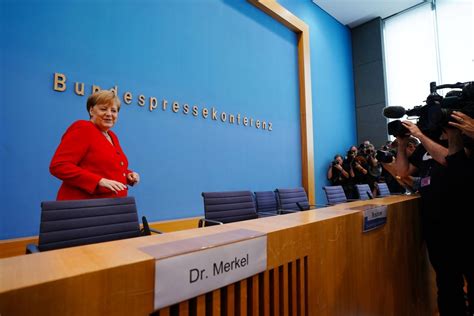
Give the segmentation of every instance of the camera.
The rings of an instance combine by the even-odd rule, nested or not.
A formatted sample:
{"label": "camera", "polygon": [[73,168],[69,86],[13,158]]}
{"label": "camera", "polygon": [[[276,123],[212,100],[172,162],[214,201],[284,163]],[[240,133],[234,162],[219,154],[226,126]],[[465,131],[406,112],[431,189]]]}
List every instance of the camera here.
{"label": "camera", "polygon": [[367,156],[371,156],[375,154],[375,150],[373,148],[369,147],[368,149],[367,147],[364,151],[364,154]]}
{"label": "camera", "polygon": [[390,163],[393,161],[394,155],[389,151],[377,150],[376,155],[377,156],[375,156],[378,161],[384,163]]}
{"label": "camera", "polygon": [[351,150],[350,149],[347,153],[347,160],[351,161],[355,158],[356,154],[357,153]]}
{"label": "camera", "polygon": [[401,137],[406,135],[409,134],[409,130],[404,126],[400,120],[395,120],[391,122],[389,122],[387,126],[389,135],[391,135],[395,137]]}
{"label": "camera", "polygon": [[[402,107],[392,106],[385,108],[383,113],[386,118],[400,118],[404,115],[418,117],[417,125],[423,133],[432,134],[440,131],[442,127],[446,126],[451,119],[451,115],[453,111],[459,111],[471,117],[474,117],[474,81],[469,82],[439,85],[437,87],[436,82],[430,82],[430,93],[425,101],[425,105],[416,106],[412,109],[406,110]],[[402,136],[407,135],[408,131],[402,124],[400,120],[389,122],[388,127],[389,135],[398,136]],[[449,91],[444,98],[436,92],[437,90],[446,88],[457,89]]]}
{"label": "camera", "polygon": [[333,160],[332,162],[332,166],[336,166],[338,163],[338,161],[337,160]]}

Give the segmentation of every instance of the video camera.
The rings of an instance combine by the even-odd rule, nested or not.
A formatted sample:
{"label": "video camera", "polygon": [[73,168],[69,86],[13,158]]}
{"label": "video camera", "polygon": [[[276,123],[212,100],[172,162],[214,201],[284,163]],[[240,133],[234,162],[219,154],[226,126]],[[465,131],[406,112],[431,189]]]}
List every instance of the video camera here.
{"label": "video camera", "polygon": [[[409,117],[418,117],[417,125],[422,132],[426,134],[434,134],[449,123],[453,111],[459,111],[471,117],[474,117],[474,80],[470,82],[447,84],[437,86],[435,81],[430,83],[430,93],[425,101],[425,105],[416,106],[406,111],[404,107],[398,106],[391,106],[384,108],[383,115],[388,118],[402,118],[405,114]],[[401,120],[396,120],[388,124],[388,131],[390,135],[396,136],[404,136],[410,132],[402,125]],[[439,89],[446,89],[444,88],[459,89],[449,91],[444,98],[436,92]]]}

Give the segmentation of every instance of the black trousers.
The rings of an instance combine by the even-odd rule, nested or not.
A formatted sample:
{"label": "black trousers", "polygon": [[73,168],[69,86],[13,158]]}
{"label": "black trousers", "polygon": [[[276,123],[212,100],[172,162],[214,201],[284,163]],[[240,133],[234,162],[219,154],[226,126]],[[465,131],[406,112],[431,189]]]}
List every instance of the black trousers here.
{"label": "black trousers", "polygon": [[425,221],[424,226],[425,237],[430,261],[436,273],[436,282],[438,291],[438,295],[437,299],[440,316],[465,316],[467,312],[466,297],[463,287],[464,287],[464,277],[470,286],[468,293],[470,304],[469,308],[474,310],[473,290],[472,286],[474,286],[472,271],[474,268],[470,254],[473,248],[472,242],[467,239],[468,233],[464,231],[463,223],[459,223],[454,227],[450,225],[449,220],[442,223],[436,223]]}

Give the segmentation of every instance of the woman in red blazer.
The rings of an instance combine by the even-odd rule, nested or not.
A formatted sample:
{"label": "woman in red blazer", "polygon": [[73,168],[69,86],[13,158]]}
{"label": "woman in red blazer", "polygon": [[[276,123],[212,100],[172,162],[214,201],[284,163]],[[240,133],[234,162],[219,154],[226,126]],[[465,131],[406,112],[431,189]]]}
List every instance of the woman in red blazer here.
{"label": "woman in red blazer", "polygon": [[90,117],[90,121],[82,120],[74,122],[67,130],[63,136],[50,164],[50,173],[63,181],[57,196],[57,200],[73,200],[98,198],[121,197],[127,196],[127,185],[133,185],[139,182],[139,174],[128,169],[128,161],[120,146],[117,136],[110,130],[116,122],[120,108],[120,102],[114,91],[104,90],[92,94],[87,101],[87,107]]}

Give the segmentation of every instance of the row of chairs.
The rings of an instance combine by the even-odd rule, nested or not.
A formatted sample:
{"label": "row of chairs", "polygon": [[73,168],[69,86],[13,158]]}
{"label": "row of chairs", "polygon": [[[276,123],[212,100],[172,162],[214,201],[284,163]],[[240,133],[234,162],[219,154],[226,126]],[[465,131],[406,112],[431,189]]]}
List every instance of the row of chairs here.
{"label": "row of chairs", "polygon": [[[134,197],[117,198],[67,201],[49,201],[41,203],[41,220],[38,246],[30,243],[27,247],[27,253],[32,253],[62,248],[148,235],[161,232],[150,228],[145,217],[142,217],[142,229],[140,226]],[[283,189],[279,188],[274,191],[265,191],[253,193],[250,191],[210,192],[202,193],[204,201],[205,217],[199,220],[199,227],[226,223],[307,210],[316,206],[309,204],[305,190],[301,188]],[[330,205],[349,201],[345,196],[343,189],[339,186],[324,187]],[[361,199],[369,199],[370,188],[361,185],[360,192]],[[385,184],[379,184],[380,195],[390,195],[389,191]]]}
{"label": "row of chairs", "polygon": [[307,210],[314,206],[309,204],[306,192],[303,188],[299,188],[283,189],[279,188],[274,191],[262,191],[253,193],[249,191],[206,192],[202,193],[204,205],[204,217],[199,220],[198,226],[201,227],[221,224],[270,216]]}
{"label": "row of chairs", "polygon": [[[134,196],[133,197],[115,198],[61,201],[45,201],[41,203],[41,220],[38,244],[27,244],[26,253],[33,253],[69,247],[149,235],[153,233],[163,233],[149,227],[146,217],[142,216],[142,229],[140,225]],[[276,215],[278,210],[276,197],[273,192],[257,192],[258,198],[259,213],[257,216],[252,192],[241,192],[204,193],[206,210],[211,214],[207,222],[215,221],[226,222],[237,221],[265,216]],[[280,199],[284,208],[309,208],[305,191],[301,188],[295,189],[278,189]]]}
{"label": "row of chairs", "polygon": [[[322,188],[326,194],[326,197],[329,205],[333,205],[347,202],[354,201],[354,199],[348,199],[346,196],[342,186],[326,186]],[[359,196],[359,200],[365,200],[374,198],[371,188],[368,184],[357,184],[356,187]],[[376,186],[379,193],[376,197],[385,197],[391,195],[391,193],[386,183],[375,183]]]}

